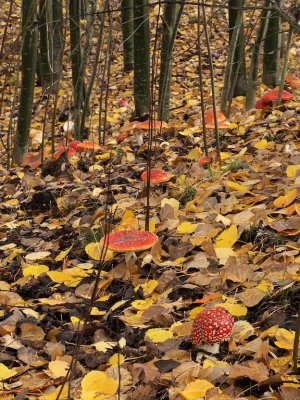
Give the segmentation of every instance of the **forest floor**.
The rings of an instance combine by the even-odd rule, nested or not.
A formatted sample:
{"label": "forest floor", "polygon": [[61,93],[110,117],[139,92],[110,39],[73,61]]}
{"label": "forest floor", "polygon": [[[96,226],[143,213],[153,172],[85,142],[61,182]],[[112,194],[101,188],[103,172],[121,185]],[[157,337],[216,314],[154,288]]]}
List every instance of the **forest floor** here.
{"label": "forest floor", "polygon": [[[150,188],[150,230],[158,235],[160,241],[151,249],[133,254],[114,253],[112,259],[104,263],[100,262],[97,244],[105,230],[144,229],[146,196],[141,174],[146,169],[147,151],[147,133],[128,132],[122,141],[118,136],[123,127],[127,125],[133,110],[132,74],[123,75],[119,33],[112,65],[107,111],[108,131],[105,145],[95,151],[87,149],[72,156],[65,153],[39,167],[29,158],[26,166],[6,169],[3,148],[0,181],[1,194],[0,215],[0,399],[32,399],[51,400],[68,398],[69,382],[62,386],[73,356],[77,358],[70,389],[73,398],[82,400],[147,399],[197,400],[203,398],[213,400],[246,399],[300,399],[299,370],[293,369],[293,351],[300,292],[300,208],[299,195],[300,173],[300,89],[298,72],[300,41],[295,39],[291,49],[289,74],[295,74],[289,90],[294,94],[294,100],[273,109],[244,111],[245,98],[239,97],[233,100],[229,128],[220,131],[222,162],[217,161],[213,131],[208,131],[209,153],[213,163],[202,167],[198,161],[203,155],[203,144],[197,59],[195,9],[189,9],[183,16],[175,51],[169,128],[154,137],[153,166],[171,173],[170,181]],[[190,336],[193,320],[200,311],[214,306],[223,307],[235,318],[234,331],[229,341],[221,343],[217,352],[208,346],[204,349],[192,345]],[[215,39],[212,48],[215,65],[217,97],[219,102],[226,59],[226,41],[219,32],[227,28],[223,12],[215,17]],[[45,115],[45,101],[41,89],[36,88],[30,154],[39,150]],[[59,101],[59,113],[66,116],[71,103],[70,68],[66,68]],[[1,121],[5,141],[15,83],[12,78],[6,86]],[[91,107],[89,140],[96,142],[99,107],[99,92],[96,88]],[[90,322],[84,323],[97,272],[100,267],[101,271],[96,300],[92,306]],[[208,68],[203,67],[207,110],[212,107]],[[64,117],[56,125],[56,149],[60,148],[64,133]],[[82,345],[76,349],[76,342],[84,325]],[[13,23],[8,32],[9,39],[16,34]],[[258,89],[258,97],[268,89],[262,85]],[[51,120],[45,123],[46,134],[50,132]]]}

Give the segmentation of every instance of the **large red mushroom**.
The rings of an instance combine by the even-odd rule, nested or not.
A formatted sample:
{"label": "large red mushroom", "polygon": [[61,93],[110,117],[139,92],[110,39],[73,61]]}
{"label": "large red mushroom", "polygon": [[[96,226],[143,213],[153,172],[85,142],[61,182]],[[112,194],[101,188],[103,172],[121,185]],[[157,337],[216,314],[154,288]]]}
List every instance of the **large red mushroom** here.
{"label": "large red mushroom", "polygon": [[107,234],[102,240],[102,244],[110,250],[116,252],[131,252],[142,251],[152,247],[158,240],[157,235],[151,232],[146,231],[132,230],[121,230]]}
{"label": "large red mushroom", "polygon": [[198,314],[193,323],[191,336],[193,344],[198,345],[202,343],[212,344],[225,341],[229,339],[231,335],[234,323],[234,319],[224,308],[218,307],[214,307],[203,311]]}
{"label": "large red mushroom", "polygon": [[[275,88],[265,93],[256,103],[256,108],[259,109],[263,109],[267,107],[272,107],[273,103],[277,101],[279,92],[279,88]],[[293,94],[285,90],[283,90],[281,98],[281,102],[285,102],[293,99]]]}

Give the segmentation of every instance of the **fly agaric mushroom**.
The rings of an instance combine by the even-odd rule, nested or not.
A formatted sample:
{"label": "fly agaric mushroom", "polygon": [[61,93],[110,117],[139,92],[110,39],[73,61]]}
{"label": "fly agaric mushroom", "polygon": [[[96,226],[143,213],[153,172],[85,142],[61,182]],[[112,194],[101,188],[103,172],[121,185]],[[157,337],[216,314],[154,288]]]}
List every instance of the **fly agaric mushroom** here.
{"label": "fly agaric mushroom", "polygon": [[[206,128],[211,129],[215,129],[214,113],[212,108],[205,113],[205,120]],[[228,121],[223,113],[219,111],[217,111],[217,118],[218,128],[222,129],[227,128],[230,126],[230,122]]]}
{"label": "fly agaric mushroom", "polygon": [[150,124],[149,120],[141,122],[137,121],[134,121],[131,123],[123,127],[122,126],[121,132],[127,132],[136,129],[136,130],[140,130],[149,131],[149,126],[151,127],[152,125],[154,129],[160,129],[160,128],[164,129],[168,129],[168,125],[166,122],[162,121],[155,120],[151,121],[151,125]]}
{"label": "fly agaric mushroom", "polygon": [[156,243],[158,242],[158,238],[156,234],[148,231],[130,230],[121,230],[110,233],[103,238],[102,241],[107,248],[112,251],[117,252],[131,252],[142,251],[152,247]]}
{"label": "fly agaric mushroom", "polygon": [[54,152],[53,158],[58,159],[65,151],[68,157],[72,157],[74,155],[78,152],[86,150],[94,150],[94,151],[98,150],[103,149],[103,147],[93,142],[89,141],[82,142],[77,140],[72,140],[67,146],[61,145],[55,153]]}
{"label": "fly agaric mushroom", "polygon": [[[158,184],[166,182],[170,180],[171,179],[171,175],[168,173],[162,170],[155,169],[151,169],[150,172],[150,184]],[[145,182],[143,183],[147,183],[147,171],[144,171],[141,175],[141,179]]]}
{"label": "fly agaric mushroom", "polygon": [[[272,107],[273,103],[278,99],[279,88],[275,88],[265,93],[256,103],[256,108],[258,109],[262,109],[266,107]],[[293,94],[285,90],[283,90],[281,98],[281,102],[285,102],[293,99]]]}
{"label": "fly agaric mushroom", "polygon": [[211,157],[207,156],[204,156],[200,157],[198,161],[199,165],[204,167],[205,166],[209,165],[212,161]]}
{"label": "fly agaric mushroom", "polygon": [[234,318],[226,311],[220,307],[215,307],[213,308],[207,309],[199,313],[193,323],[191,336],[193,344],[198,345],[204,342],[210,344],[221,342],[226,340],[230,338],[232,330],[234,323]]}
{"label": "fly agaric mushroom", "polygon": [[[146,121],[141,122],[137,121],[134,121],[131,123],[122,127],[121,131],[119,132],[123,134],[126,133],[130,131],[138,131],[136,132],[143,131],[149,131],[149,128],[154,128],[152,129],[157,130],[164,129],[162,130],[168,129],[168,125],[167,123],[163,121],[153,120],[151,122],[151,126],[149,120]],[[143,145],[143,137],[140,132],[137,136],[137,141],[139,145]]]}

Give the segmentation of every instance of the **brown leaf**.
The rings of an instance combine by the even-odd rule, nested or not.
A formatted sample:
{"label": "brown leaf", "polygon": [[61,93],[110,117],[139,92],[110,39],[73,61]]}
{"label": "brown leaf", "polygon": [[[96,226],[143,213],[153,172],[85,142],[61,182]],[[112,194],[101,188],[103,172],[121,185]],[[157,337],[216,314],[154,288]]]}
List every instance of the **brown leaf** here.
{"label": "brown leaf", "polygon": [[240,377],[247,377],[256,382],[261,382],[267,379],[268,377],[268,369],[266,365],[261,363],[257,363],[253,361],[248,363],[249,366],[239,365],[241,364],[235,364],[230,367],[229,377],[233,379]]}
{"label": "brown leaf", "polygon": [[247,289],[243,292],[239,294],[238,293],[238,298],[243,302],[245,306],[250,307],[252,307],[258,304],[266,295],[264,292],[255,288],[249,288],[251,289]]}

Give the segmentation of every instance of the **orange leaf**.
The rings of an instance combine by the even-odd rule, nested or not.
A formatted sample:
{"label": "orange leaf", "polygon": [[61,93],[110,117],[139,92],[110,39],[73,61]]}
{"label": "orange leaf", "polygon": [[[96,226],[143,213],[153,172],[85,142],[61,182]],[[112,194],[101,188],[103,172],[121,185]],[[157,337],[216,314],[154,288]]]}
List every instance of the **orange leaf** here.
{"label": "orange leaf", "polygon": [[293,213],[298,213],[296,214],[300,215],[300,203],[295,203],[291,205],[285,210],[287,214],[288,215],[290,215],[288,216],[295,214]]}
{"label": "orange leaf", "polygon": [[197,303],[204,304],[210,302],[210,301],[218,299],[222,297],[222,294],[220,293],[213,293],[205,295],[202,299],[198,299],[193,302],[193,303]]}
{"label": "orange leaf", "polygon": [[292,203],[296,198],[297,196],[297,189],[293,189],[289,191],[285,194],[286,195],[280,196],[274,200],[273,205],[274,203],[274,206],[279,208],[281,207],[285,207]]}

